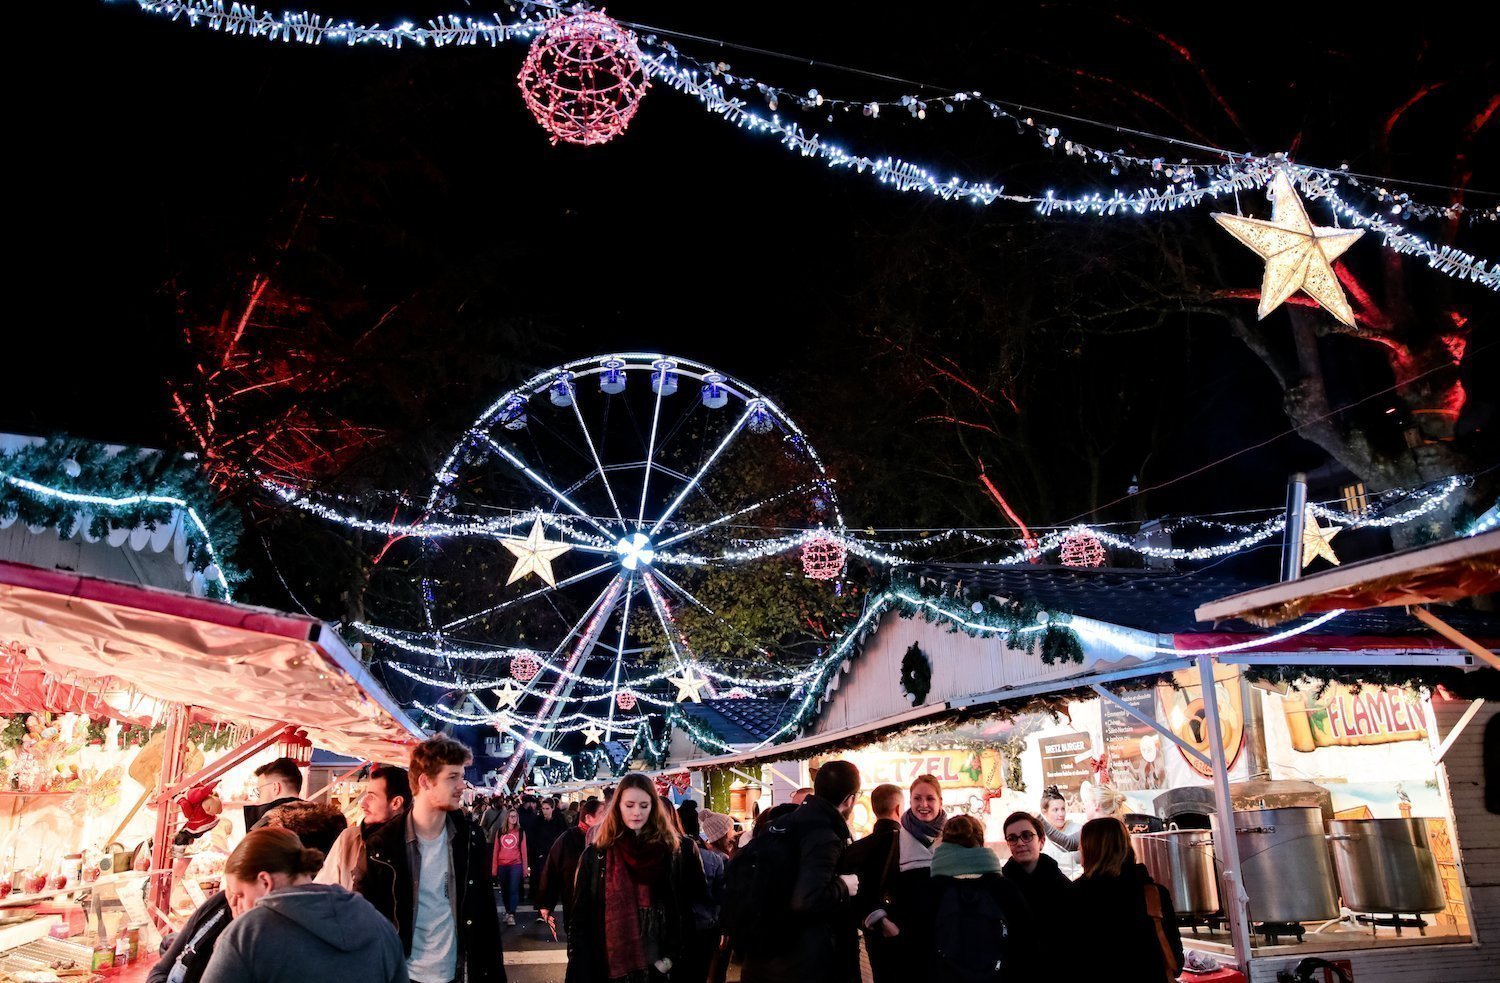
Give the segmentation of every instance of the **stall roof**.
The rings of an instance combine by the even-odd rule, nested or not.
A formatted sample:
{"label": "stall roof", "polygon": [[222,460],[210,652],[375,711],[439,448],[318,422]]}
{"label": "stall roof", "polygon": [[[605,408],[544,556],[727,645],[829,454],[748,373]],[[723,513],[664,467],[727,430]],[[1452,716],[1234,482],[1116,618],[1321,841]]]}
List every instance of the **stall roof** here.
{"label": "stall roof", "polygon": [[[1411,549],[1338,567],[1294,580],[1233,594],[1197,607],[1196,616],[1200,621],[1220,621],[1234,618],[1247,619],[1262,625],[1274,625],[1305,614],[1341,609],[1357,614],[1383,613],[1416,624],[1398,611],[1382,611],[1389,608],[1447,602],[1500,591],[1500,530],[1480,535]],[[1468,623],[1471,619],[1483,625],[1493,625],[1493,620],[1456,609],[1443,611],[1444,620],[1466,634],[1485,634]]]}
{"label": "stall roof", "polygon": [[[952,587],[960,582],[966,589],[1003,597],[1025,598],[1047,607],[1115,625],[1166,634],[1264,634],[1264,626],[1236,618],[1239,610],[1204,616],[1204,600],[1255,593],[1256,582],[1212,569],[1183,572],[1135,569],[949,564],[925,564],[906,569],[914,575]],[[1318,628],[1316,635],[1344,638],[1355,636],[1406,638],[1431,634],[1401,612],[1341,604],[1308,608],[1306,613],[1345,607],[1350,612]],[[1496,634],[1495,618],[1466,611],[1452,611],[1452,624],[1469,635]],[[1305,583],[1393,558],[1352,563],[1292,583]],[[1296,645],[1305,646],[1311,639],[1302,636]]]}
{"label": "stall roof", "polygon": [[372,761],[405,758],[405,747],[425,736],[377,683],[332,628],[312,618],[188,596],[169,591],[0,561],[0,638],[20,643],[46,669],[68,683],[109,678],[159,700],[188,705],[223,721],[241,723],[293,723],[305,729],[315,745]]}
{"label": "stall roof", "polygon": [[774,761],[807,757],[820,749],[837,745],[846,740],[868,734],[873,734],[913,724],[946,713],[950,708],[948,703],[934,703],[842,731],[819,734],[775,745],[757,746],[743,751],[684,761],[667,771],[694,770],[760,761]]}
{"label": "stall roof", "polygon": [[789,711],[788,702],[749,697],[708,699],[700,703],[686,703],[678,705],[681,711],[706,727],[723,742],[732,745],[744,745],[762,743],[777,731]]}

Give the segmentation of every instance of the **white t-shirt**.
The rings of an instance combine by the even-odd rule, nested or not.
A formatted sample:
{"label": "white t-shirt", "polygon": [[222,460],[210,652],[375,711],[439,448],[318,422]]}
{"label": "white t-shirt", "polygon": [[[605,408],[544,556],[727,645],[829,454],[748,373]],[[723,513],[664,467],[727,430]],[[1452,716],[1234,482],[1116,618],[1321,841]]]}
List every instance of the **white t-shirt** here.
{"label": "white t-shirt", "polygon": [[449,858],[448,837],[446,825],[439,836],[430,840],[418,836],[417,840],[421,861],[419,876],[417,906],[414,918],[412,948],[407,964],[409,978],[416,983],[448,983],[457,977],[457,946],[456,931],[449,896]]}

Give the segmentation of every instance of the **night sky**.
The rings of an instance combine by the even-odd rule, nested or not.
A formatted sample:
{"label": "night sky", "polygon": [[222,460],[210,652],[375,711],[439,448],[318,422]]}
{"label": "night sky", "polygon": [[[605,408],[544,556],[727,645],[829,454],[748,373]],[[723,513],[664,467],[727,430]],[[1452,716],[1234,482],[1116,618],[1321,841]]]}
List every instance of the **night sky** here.
{"label": "night sky", "polygon": [[[605,147],[552,147],[527,113],[513,83],[524,48],[418,51],[311,49],[215,35],[140,14],[132,4],[79,2],[48,9],[65,29],[30,46],[49,66],[18,91],[26,136],[12,145],[24,177],[13,186],[26,231],[14,244],[18,292],[10,322],[11,374],[0,429],[186,447],[168,408],[168,379],[186,368],[173,291],[201,300],[228,289],[276,232],[293,179],[306,175],[335,184],[352,221],[322,276],[372,300],[421,290],[436,311],[468,292],[494,315],[526,320],[544,341],[523,356],[538,367],[613,349],[663,350],[702,360],[757,384],[835,433],[809,436],[880,451],[882,436],[855,414],[834,422],[812,408],[822,387],[856,387],[871,351],[859,301],[871,288],[870,247],[918,227],[964,233],[974,207],[898,195],[732,128],[665,87],[651,91],[627,135]],[[1238,7],[1231,21],[1211,6],[1139,5],[1139,17],[1190,48],[1191,66],[1125,24],[1120,5],[784,3],[620,4],[608,12],[624,19],[1090,116],[1257,152],[1293,147],[1309,162],[1370,167],[1372,126],[1409,89],[1449,73],[1450,102],[1439,92],[1399,135],[1393,161],[1403,178],[1449,182],[1453,139],[1477,90],[1496,83],[1493,25],[1393,21],[1354,9]],[[1187,370],[1170,382],[1178,427],[1152,465],[1164,480],[1287,430],[1275,381],[1217,318],[1201,318],[1173,338],[1192,337]],[[884,148],[925,164],[1030,190],[1108,187],[1109,175],[1057,162],[1009,126],[972,113],[926,120],[807,117],[807,124],[867,152]],[[1178,484],[1151,502],[1153,511],[1201,511],[1277,503],[1286,471],[1319,465],[1322,452],[1292,436]],[[895,97],[912,88],[743,51],[721,51],[736,70],[835,94]],[[1336,399],[1356,399],[1389,384],[1389,372],[1367,347],[1344,343],[1329,381]],[[1453,288],[1462,306],[1480,319],[1473,346],[1494,338],[1495,299],[1473,285]],[[1500,190],[1493,118],[1473,157],[1473,188]],[[417,0],[401,5],[322,5],[332,15],[377,7],[417,19],[461,7]],[[455,421],[469,420],[497,392],[459,389],[442,396]],[[1170,149],[1082,127],[1079,138],[1153,155]],[[1461,230],[1458,244],[1489,258],[1497,252],[1495,226]],[[1246,253],[1228,267],[1235,286],[1257,286],[1260,265]],[[1125,492],[1128,453],[1105,478],[1106,499]],[[1237,109],[1238,126],[1205,93],[1204,77]],[[1173,225],[1212,236],[1205,208]],[[1051,234],[1066,236],[1097,219],[1058,219]],[[1077,291],[1117,289],[1081,272]],[[714,58],[714,45],[680,40],[688,53]],[[1055,386],[1061,407],[1079,381],[1062,376]],[[1380,262],[1369,236],[1356,263]],[[1016,276],[1028,276],[1027,256],[1008,257]],[[440,316],[422,322],[442,346]],[[853,515],[851,525],[880,524],[883,517]]]}

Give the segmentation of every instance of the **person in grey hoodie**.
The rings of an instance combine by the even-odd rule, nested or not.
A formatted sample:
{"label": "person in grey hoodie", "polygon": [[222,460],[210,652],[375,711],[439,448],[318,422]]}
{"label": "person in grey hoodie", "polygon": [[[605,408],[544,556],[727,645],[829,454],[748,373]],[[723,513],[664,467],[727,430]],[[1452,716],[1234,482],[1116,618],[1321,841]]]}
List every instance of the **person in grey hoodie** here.
{"label": "person in grey hoodie", "polygon": [[304,848],[297,835],[283,828],[265,828],[250,832],[225,862],[224,894],[235,918],[219,938],[202,977],[203,983],[304,983],[308,980],[358,980],[362,983],[408,983],[405,955],[394,928],[366,899],[337,885],[315,884],[312,878],[322,867],[323,853]]}

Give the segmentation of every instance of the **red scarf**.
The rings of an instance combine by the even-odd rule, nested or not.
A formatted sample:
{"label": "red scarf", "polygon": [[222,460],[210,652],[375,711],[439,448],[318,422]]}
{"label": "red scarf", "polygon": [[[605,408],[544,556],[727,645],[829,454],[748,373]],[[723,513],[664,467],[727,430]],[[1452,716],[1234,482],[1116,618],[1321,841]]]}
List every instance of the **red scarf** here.
{"label": "red scarf", "polygon": [[626,832],[606,850],[605,917],[605,934],[608,978],[614,980],[645,971],[647,967],[639,915],[640,909],[651,907],[653,886],[664,872],[672,852],[670,847],[662,844],[642,842],[635,834]]}

